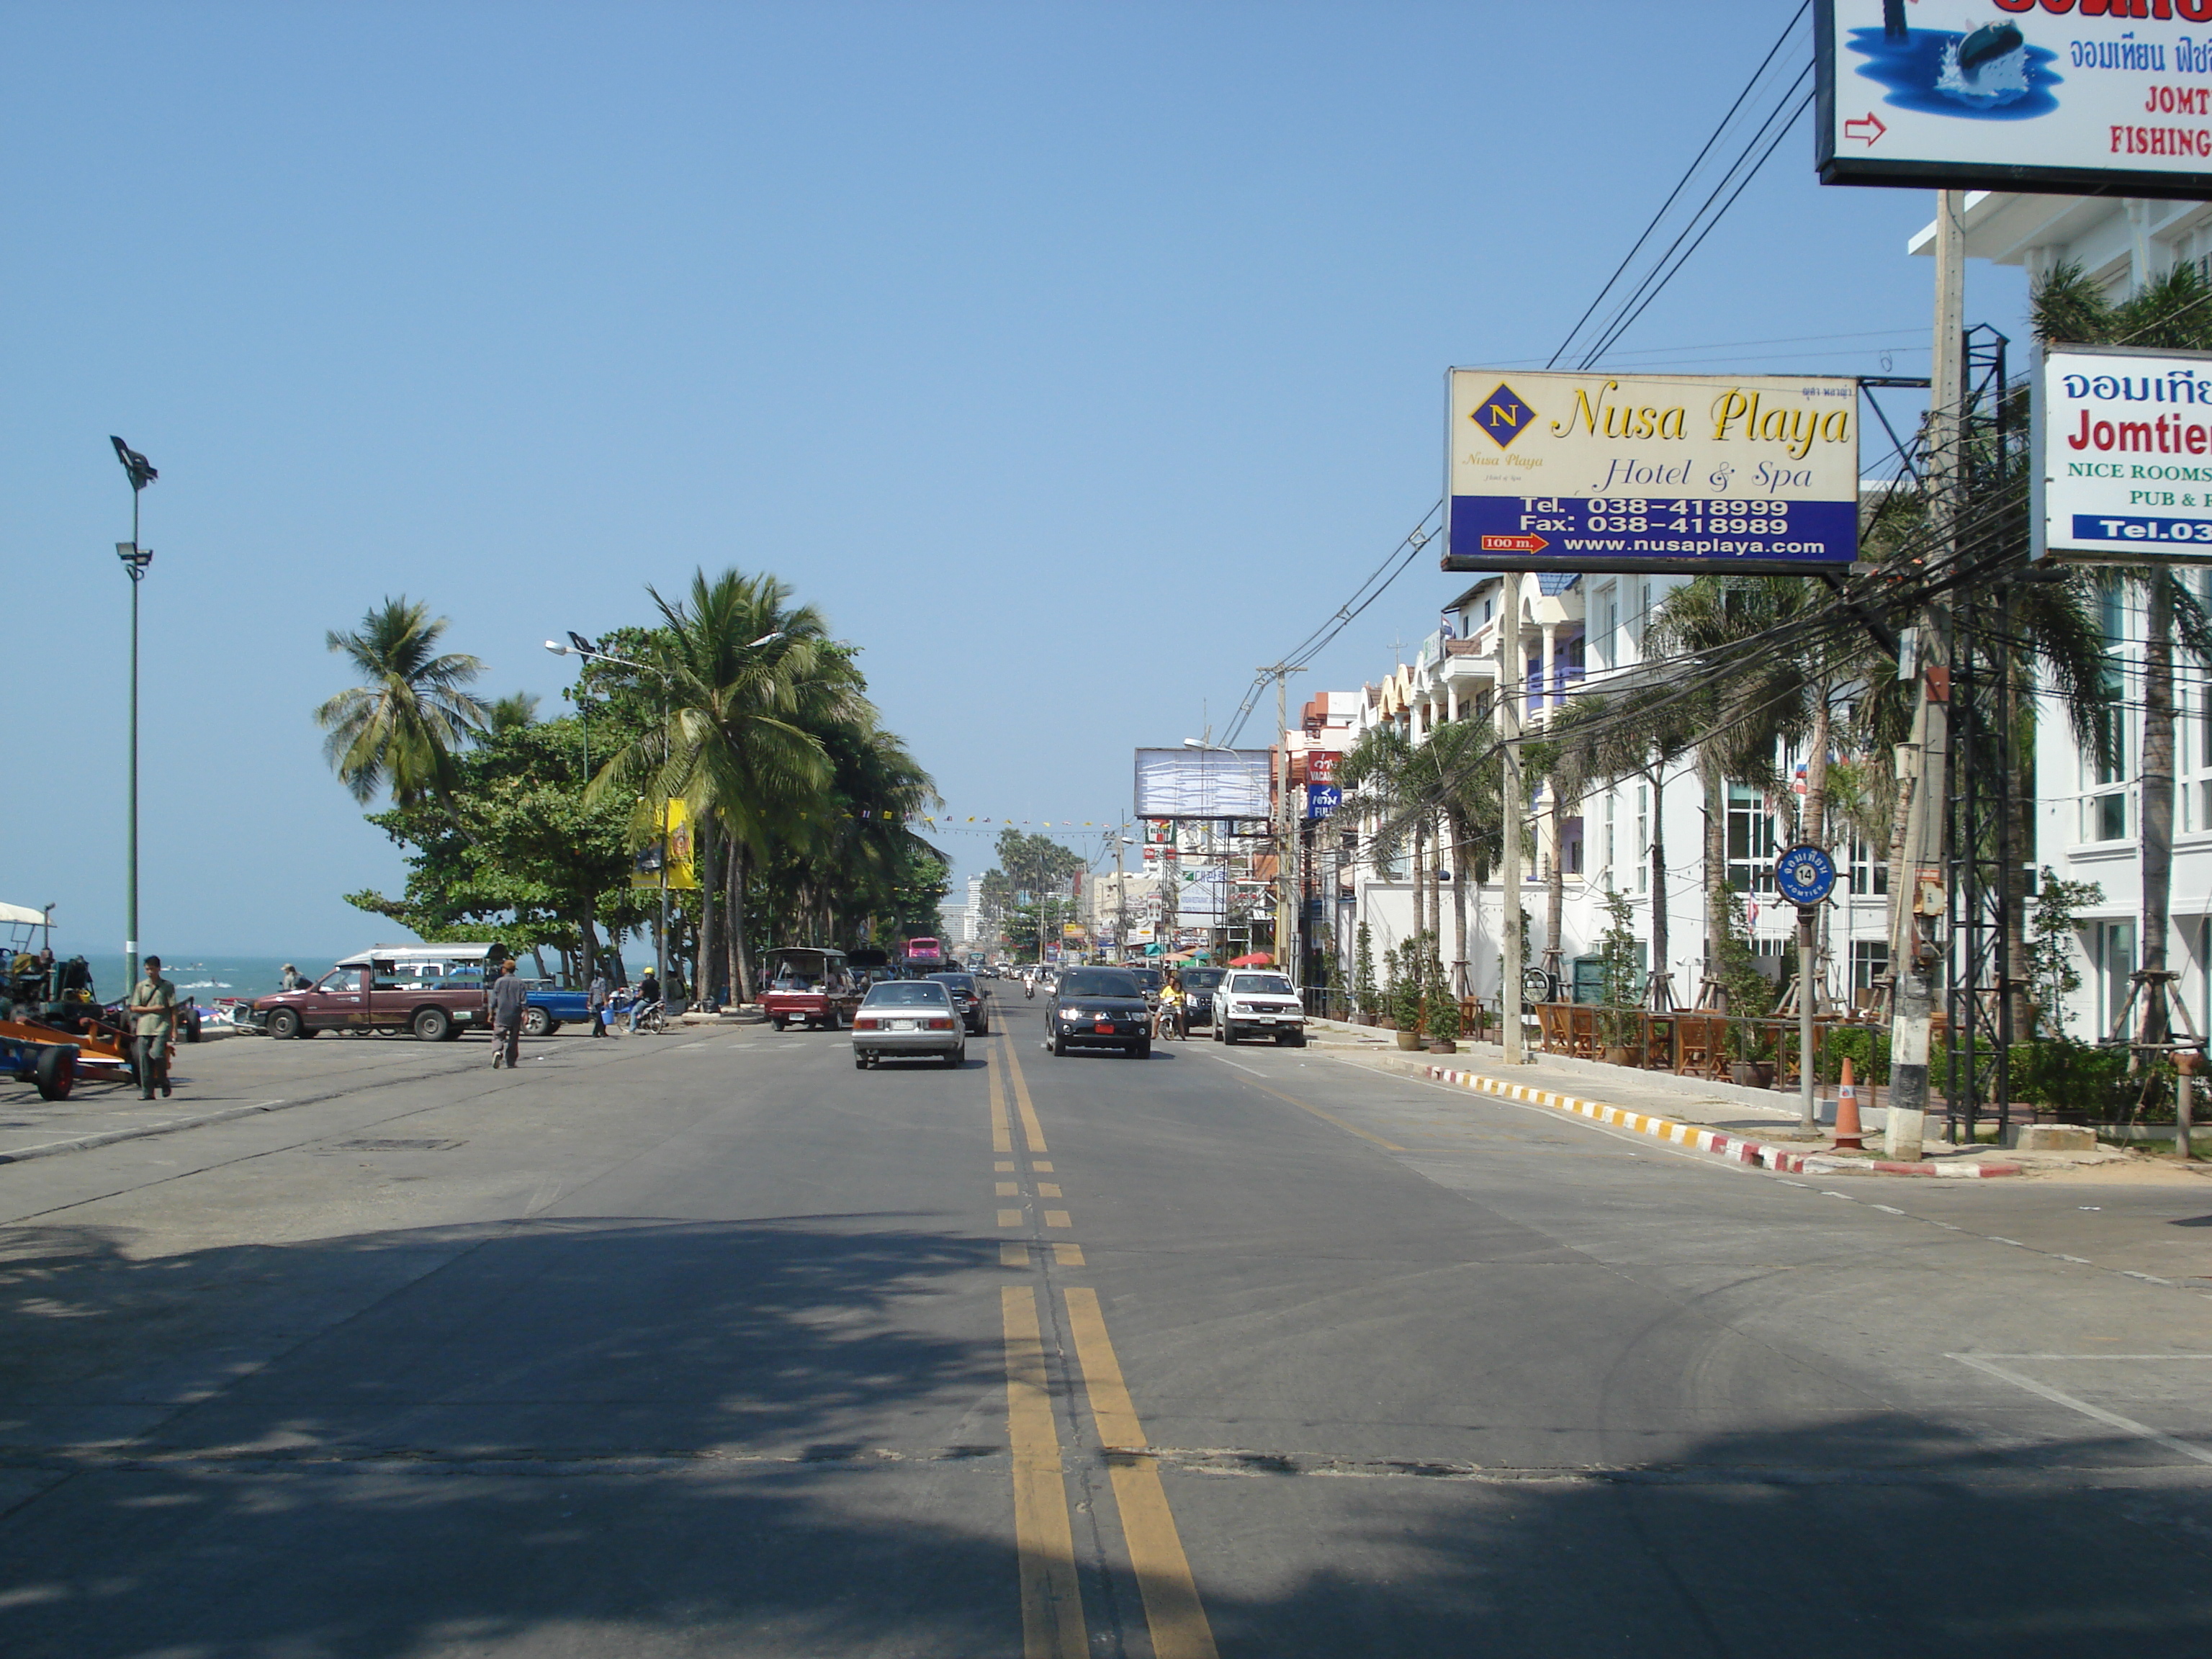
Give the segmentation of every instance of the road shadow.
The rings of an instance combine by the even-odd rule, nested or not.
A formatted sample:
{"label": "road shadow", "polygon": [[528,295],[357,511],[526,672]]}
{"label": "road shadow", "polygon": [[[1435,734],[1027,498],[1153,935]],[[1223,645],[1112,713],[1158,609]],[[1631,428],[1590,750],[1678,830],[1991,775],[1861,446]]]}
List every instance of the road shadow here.
{"label": "road shadow", "polygon": [[15,1228],[0,1239],[0,1650],[16,1659],[93,1659],[142,1654],[396,1656],[549,1640],[563,1651],[891,1651],[957,1656],[1018,1649],[994,1243],[926,1231],[891,1217],[812,1217],[741,1224],[604,1219],[399,1231],[140,1260],[125,1237],[88,1228]]}
{"label": "road shadow", "polygon": [[[429,1654],[1016,1656],[1020,1650],[994,1243],[951,1236],[893,1217],[810,1216],[736,1224],[613,1218],[395,1231],[141,1259],[125,1235],[87,1228],[15,1228],[0,1238],[0,1650],[13,1659],[409,1659]],[[2212,1652],[2212,1479],[2145,1441],[2121,1437],[1978,1438],[1942,1424],[1876,1411],[1755,1431],[1705,1433],[1665,1468],[1487,1474],[1432,1466],[1169,1459],[1164,1481],[1224,1659],[1769,1656],[2174,1656]],[[1127,1584],[1110,1601],[1086,1574],[1085,1601],[1102,1653],[1143,1615]],[[1071,1492],[1103,1491],[1103,1461],[1085,1453]]]}
{"label": "road shadow", "polygon": [[[1434,1659],[1440,1655],[1546,1656],[1546,1659],[1787,1655],[1795,1659],[1940,1655],[1948,1659],[2073,1659],[2106,1655],[2197,1659],[2212,1650],[2212,1579],[2203,1571],[2212,1531],[2212,1480],[2136,1439],[2086,1437],[2004,1450],[1963,1445],[1958,1434],[1881,1413],[1785,1432],[1710,1435],[1668,1468],[1473,1480],[1440,1468],[1166,1476],[1222,1655],[1273,1659]],[[1268,1585],[1264,1594],[1234,1594],[1238,1582]]]}

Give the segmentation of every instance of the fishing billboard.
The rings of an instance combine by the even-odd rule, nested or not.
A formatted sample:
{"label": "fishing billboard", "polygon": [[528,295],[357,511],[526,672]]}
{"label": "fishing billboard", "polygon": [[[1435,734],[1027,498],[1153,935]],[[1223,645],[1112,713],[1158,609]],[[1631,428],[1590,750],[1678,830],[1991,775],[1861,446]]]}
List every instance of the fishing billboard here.
{"label": "fishing billboard", "polygon": [[1816,27],[1817,82],[1816,159],[1822,183],[2197,198],[2212,198],[2212,0],[1954,0],[1939,7],[1887,0],[1820,0]]}
{"label": "fishing billboard", "polygon": [[1449,571],[1543,570],[1798,573],[1847,567],[1857,556],[1858,391],[1855,379],[1828,377],[1638,376],[1455,368],[1449,374],[1449,515],[1443,568]]}
{"label": "fishing billboard", "polygon": [[2212,563],[2212,353],[2062,345],[2046,349],[2033,378],[2032,555],[2063,563]]}

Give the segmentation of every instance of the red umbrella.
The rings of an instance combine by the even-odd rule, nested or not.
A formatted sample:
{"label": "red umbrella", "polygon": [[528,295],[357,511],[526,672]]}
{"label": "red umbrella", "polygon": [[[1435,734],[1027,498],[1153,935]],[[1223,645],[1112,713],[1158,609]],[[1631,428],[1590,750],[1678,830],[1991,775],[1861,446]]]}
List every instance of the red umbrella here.
{"label": "red umbrella", "polygon": [[1261,952],[1232,958],[1227,965],[1233,967],[1273,966],[1273,957],[1269,953]]}

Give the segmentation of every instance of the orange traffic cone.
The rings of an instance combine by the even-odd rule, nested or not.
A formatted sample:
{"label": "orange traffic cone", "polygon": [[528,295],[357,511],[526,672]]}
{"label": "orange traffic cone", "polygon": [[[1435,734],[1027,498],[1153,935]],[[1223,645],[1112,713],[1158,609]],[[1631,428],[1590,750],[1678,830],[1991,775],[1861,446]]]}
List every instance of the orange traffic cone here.
{"label": "orange traffic cone", "polygon": [[1851,1059],[1846,1056],[1842,1059],[1838,1097],[1834,1146],[1836,1149],[1864,1150]]}

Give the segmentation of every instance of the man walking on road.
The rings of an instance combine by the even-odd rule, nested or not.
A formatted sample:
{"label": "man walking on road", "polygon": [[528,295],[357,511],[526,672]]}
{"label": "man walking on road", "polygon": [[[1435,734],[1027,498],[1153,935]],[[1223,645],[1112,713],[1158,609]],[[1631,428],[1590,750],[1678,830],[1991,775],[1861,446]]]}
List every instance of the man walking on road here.
{"label": "man walking on road", "polygon": [[500,975],[494,982],[490,994],[491,1012],[495,1051],[493,1064],[495,1070],[503,1062],[513,1070],[519,1060],[519,1039],[529,988],[515,975],[515,963],[511,957],[501,964]]}
{"label": "man walking on road", "polygon": [[131,992],[127,1012],[135,1018],[134,1054],[143,1099],[152,1100],[157,1082],[162,1097],[169,1097],[173,1091],[168,1073],[168,1054],[175,1024],[176,993],[174,985],[161,976],[161,957],[150,954],[144,960],[144,976]]}
{"label": "man walking on road", "polygon": [[611,987],[604,970],[596,969],[586,994],[592,1033],[594,1037],[605,1037],[607,1005],[611,994]]}

